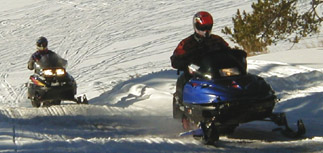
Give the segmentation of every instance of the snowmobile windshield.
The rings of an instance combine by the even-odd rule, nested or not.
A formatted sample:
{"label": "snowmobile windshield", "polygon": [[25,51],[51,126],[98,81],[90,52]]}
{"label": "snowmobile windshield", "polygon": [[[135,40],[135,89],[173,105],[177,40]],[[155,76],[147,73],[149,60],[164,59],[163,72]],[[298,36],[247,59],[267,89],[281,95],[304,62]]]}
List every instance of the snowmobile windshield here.
{"label": "snowmobile windshield", "polygon": [[248,72],[246,72],[246,68],[245,61],[246,55],[245,53],[238,50],[231,50],[227,51],[224,51],[208,54],[203,59],[199,64],[200,67],[198,71],[202,74],[208,78],[217,78],[235,76],[240,75],[244,75]]}
{"label": "snowmobile windshield", "polygon": [[50,53],[52,54],[47,54],[42,56],[40,60],[36,62],[36,68],[41,69],[58,68],[66,68],[67,62],[66,60],[62,58],[58,55],[55,53]]}

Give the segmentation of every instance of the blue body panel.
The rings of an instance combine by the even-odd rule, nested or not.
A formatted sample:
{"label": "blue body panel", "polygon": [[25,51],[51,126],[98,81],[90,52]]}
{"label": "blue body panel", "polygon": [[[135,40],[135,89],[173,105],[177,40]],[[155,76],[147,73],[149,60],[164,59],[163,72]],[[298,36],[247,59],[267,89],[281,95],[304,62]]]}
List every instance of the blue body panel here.
{"label": "blue body panel", "polygon": [[261,78],[254,75],[249,74],[243,77],[239,76],[240,77],[231,77],[215,80],[209,80],[193,78],[189,82],[185,84],[183,91],[183,102],[187,104],[205,104],[216,103],[225,101],[250,100],[260,99],[264,98],[269,95],[272,90],[270,86]]}

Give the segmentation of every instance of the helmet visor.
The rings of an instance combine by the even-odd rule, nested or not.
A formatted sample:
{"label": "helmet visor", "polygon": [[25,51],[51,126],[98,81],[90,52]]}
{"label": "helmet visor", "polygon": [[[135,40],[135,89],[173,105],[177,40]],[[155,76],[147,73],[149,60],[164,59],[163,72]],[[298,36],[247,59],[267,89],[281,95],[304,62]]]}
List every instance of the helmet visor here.
{"label": "helmet visor", "polygon": [[203,24],[203,25],[198,23],[197,21],[196,25],[196,29],[200,31],[206,31],[206,30],[210,31],[211,30],[213,25],[211,24]]}
{"label": "helmet visor", "polygon": [[47,50],[47,47],[37,46],[37,50],[42,51]]}

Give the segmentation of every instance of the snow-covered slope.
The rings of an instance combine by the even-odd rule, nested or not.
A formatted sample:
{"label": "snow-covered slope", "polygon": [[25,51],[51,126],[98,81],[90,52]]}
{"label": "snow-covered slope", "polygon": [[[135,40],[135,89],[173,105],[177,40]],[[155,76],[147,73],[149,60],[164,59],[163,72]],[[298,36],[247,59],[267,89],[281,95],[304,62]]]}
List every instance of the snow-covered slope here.
{"label": "snow-covered slope", "polygon": [[[290,122],[295,123],[297,119],[302,118],[307,127],[307,132],[304,139],[293,140],[282,137],[279,133],[270,131],[277,126],[271,123],[255,122],[242,125],[234,134],[228,137],[221,137],[221,141],[215,146],[204,146],[197,141],[190,137],[181,138],[177,136],[181,129],[181,123],[172,119],[172,107],[171,103],[177,77],[176,72],[170,66],[169,57],[179,41],[192,33],[191,17],[194,13],[203,9],[214,15],[215,21],[214,32],[227,38],[219,32],[224,26],[231,25],[231,18],[235,13],[237,9],[250,9],[251,0],[221,0],[186,1],[170,0],[166,1],[154,0],[149,1],[139,0],[106,1],[100,0],[95,1],[85,0],[61,0],[53,1],[47,0],[7,1],[1,0],[0,19],[0,54],[2,58],[0,62],[0,152],[320,152],[323,148],[322,115],[323,67],[318,57],[322,57],[322,37],[318,36],[306,39],[306,44],[300,44],[296,46],[298,54],[285,50],[292,45],[285,43],[279,46],[272,46],[275,54],[264,55],[252,57],[248,60],[249,72],[263,76],[273,87],[281,99],[274,111],[285,111]],[[32,72],[27,70],[26,63],[30,56],[35,50],[35,41],[40,35],[49,38],[49,48],[56,52],[69,61],[68,71],[74,76],[78,84],[78,93],[87,95],[90,100],[90,105],[78,105],[66,102],[59,106],[44,108],[32,108],[30,102],[26,97],[26,89],[24,85]],[[301,59],[295,56],[305,52],[315,52],[314,56],[305,53]],[[291,128],[295,128],[295,124],[291,124]]]}

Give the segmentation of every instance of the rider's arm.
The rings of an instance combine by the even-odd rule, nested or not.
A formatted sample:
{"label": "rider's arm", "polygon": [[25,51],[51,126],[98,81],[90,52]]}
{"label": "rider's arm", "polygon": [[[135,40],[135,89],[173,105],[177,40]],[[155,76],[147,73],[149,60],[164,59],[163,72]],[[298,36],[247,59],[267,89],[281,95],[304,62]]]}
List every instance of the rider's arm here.
{"label": "rider's arm", "polygon": [[31,57],[28,62],[27,65],[28,63],[27,67],[29,70],[33,70],[34,68],[34,66],[35,60]]}
{"label": "rider's arm", "polygon": [[34,65],[36,61],[40,60],[41,56],[39,52],[34,52],[36,53],[33,53],[28,62],[28,66],[27,67],[29,70],[33,70],[34,69]]}
{"label": "rider's arm", "polygon": [[189,62],[186,57],[186,53],[187,54],[185,50],[184,49],[184,41],[181,41],[177,47],[174,51],[173,54],[170,58],[171,60],[171,64],[173,68],[180,70],[184,70],[186,69],[188,64],[189,64]]}
{"label": "rider's arm", "polygon": [[39,61],[41,57],[41,55],[38,51],[34,53],[33,53],[30,58],[28,62],[28,66],[26,67],[30,70],[33,70],[34,68],[35,62]]}

